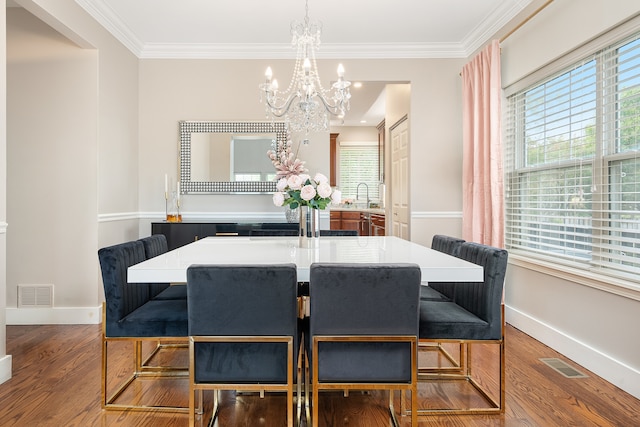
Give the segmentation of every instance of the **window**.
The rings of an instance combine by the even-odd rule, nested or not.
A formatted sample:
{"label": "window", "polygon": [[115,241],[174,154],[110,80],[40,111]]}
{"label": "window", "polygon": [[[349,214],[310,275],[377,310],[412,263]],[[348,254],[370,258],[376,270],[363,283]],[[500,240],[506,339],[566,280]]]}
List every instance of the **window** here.
{"label": "window", "polygon": [[241,181],[248,182],[246,181],[256,182],[261,181],[265,181],[269,182],[276,181],[276,173],[256,172],[253,173],[247,172],[243,173],[234,173],[234,177],[233,181],[239,182]]}
{"label": "window", "polygon": [[555,261],[573,263],[598,272],[636,280],[640,271],[640,33],[633,37],[601,50],[544,80],[507,97],[506,157],[506,244],[509,249],[521,250],[534,257],[552,256]]}
{"label": "window", "polygon": [[356,200],[357,196],[358,184],[366,183],[359,188],[359,197],[361,201],[366,201],[367,187],[370,200],[379,200],[379,185],[378,146],[377,142],[340,142],[339,151],[339,187],[342,193],[342,198]]}

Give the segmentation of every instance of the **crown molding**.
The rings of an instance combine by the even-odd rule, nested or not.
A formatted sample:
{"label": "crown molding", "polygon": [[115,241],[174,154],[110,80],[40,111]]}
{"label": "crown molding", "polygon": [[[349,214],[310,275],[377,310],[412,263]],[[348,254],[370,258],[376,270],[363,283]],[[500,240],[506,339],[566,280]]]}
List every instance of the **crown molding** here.
{"label": "crown molding", "polygon": [[74,0],[80,6],[113,36],[135,55],[139,58],[143,49],[144,45],[129,28],[124,24],[113,10],[108,6],[106,2],[99,2],[87,0]]}
{"label": "crown molding", "polygon": [[[137,57],[141,59],[290,59],[296,57],[290,43],[273,44],[253,43],[143,43],[105,1],[87,0],[75,0],[83,9]],[[421,59],[466,58],[481,47],[495,34],[528,5],[533,0],[513,0],[502,2],[464,38],[460,42],[442,43],[367,43],[323,44],[317,52],[318,59],[336,59],[340,58],[361,59]]]}
{"label": "crown molding", "polygon": [[484,45],[519,13],[533,1],[531,0],[522,0],[513,2],[501,2],[489,15],[492,19],[486,19],[470,31],[468,35],[461,41],[465,48],[465,57],[469,57]]}

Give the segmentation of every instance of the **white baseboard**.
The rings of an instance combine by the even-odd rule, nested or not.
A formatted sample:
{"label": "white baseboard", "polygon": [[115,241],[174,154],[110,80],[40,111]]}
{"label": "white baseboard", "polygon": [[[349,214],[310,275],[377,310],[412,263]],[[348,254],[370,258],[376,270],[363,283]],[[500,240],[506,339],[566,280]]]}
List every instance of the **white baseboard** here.
{"label": "white baseboard", "polygon": [[587,345],[564,333],[528,315],[506,305],[505,310],[506,322],[555,350],[621,389],[639,399],[640,399],[640,372]]}
{"label": "white baseboard", "polygon": [[100,324],[102,317],[102,305],[95,307],[34,308],[6,308],[6,325],[27,325],[50,324]]}
{"label": "white baseboard", "polygon": [[11,355],[4,355],[0,360],[0,384],[1,384],[11,379],[12,375],[12,359]]}

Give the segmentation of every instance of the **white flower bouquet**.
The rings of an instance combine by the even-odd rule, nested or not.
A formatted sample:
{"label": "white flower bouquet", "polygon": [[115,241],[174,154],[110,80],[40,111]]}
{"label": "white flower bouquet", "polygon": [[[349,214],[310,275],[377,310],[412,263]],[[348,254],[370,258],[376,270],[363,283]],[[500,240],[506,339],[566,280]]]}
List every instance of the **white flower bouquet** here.
{"label": "white flower bouquet", "polygon": [[295,209],[299,206],[308,206],[314,209],[325,209],[329,203],[339,204],[341,200],[341,192],[331,187],[326,176],[322,174],[318,173],[312,178],[308,174],[291,175],[280,179],[276,184],[277,190],[273,196],[273,201],[276,206],[282,206],[289,205],[290,209]]}

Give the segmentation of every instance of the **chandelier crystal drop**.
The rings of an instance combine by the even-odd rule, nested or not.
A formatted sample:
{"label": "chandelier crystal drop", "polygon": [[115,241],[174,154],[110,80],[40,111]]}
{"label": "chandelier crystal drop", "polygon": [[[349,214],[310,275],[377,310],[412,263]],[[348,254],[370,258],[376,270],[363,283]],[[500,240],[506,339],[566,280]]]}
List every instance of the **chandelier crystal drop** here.
{"label": "chandelier crystal drop", "polygon": [[291,23],[292,44],[297,50],[296,60],[291,81],[286,90],[280,92],[277,80],[273,78],[271,67],[268,67],[265,74],[266,82],[260,85],[261,93],[261,101],[265,102],[267,116],[273,120],[277,118],[284,118],[285,123],[289,130],[295,132],[303,132],[307,136],[310,132],[329,131],[330,117],[336,117],[342,120],[349,109],[350,92],[349,88],[351,83],[344,79],[344,68],[340,63],[337,71],[338,79],[328,91],[321,84],[316,62],[315,51],[320,47],[321,23],[310,21],[308,14],[308,0],[305,4],[305,17],[303,22],[295,22]]}

